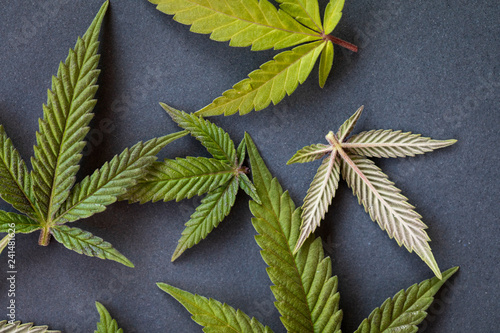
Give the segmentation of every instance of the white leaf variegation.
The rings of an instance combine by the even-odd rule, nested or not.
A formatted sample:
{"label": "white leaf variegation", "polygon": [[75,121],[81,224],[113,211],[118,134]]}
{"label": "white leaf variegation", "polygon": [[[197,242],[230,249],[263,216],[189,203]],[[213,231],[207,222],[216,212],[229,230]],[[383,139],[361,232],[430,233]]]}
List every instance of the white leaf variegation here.
{"label": "white leaf variegation", "polygon": [[319,159],[328,153],[332,151],[332,149],[330,146],[322,144],[312,144],[314,145],[307,146],[297,151],[295,155],[287,162],[287,164],[311,162],[315,160]]}
{"label": "white leaf variegation", "polygon": [[331,150],[330,154],[324,159],[313,180],[304,201],[302,218],[301,233],[296,245],[295,252],[299,249],[305,240],[319,225],[328,209],[337,188],[339,179],[339,171],[372,219],[378,223],[382,230],[386,230],[390,238],[394,238],[400,246],[404,245],[410,253],[414,251],[430,267],[437,277],[441,279],[441,273],[428,243],[430,239],[425,231],[427,227],[421,220],[421,216],[387,177],[373,162],[365,157],[399,157],[412,156],[448,146],[453,144],[457,140],[435,140],[408,132],[388,130],[374,130],[360,133],[346,140],[360,116],[363,106],[340,127],[336,135],[332,131],[325,137],[330,145],[312,145],[299,150],[288,163],[311,161],[319,157],[320,152]]}
{"label": "white leaf variegation", "polygon": [[48,326],[33,326],[33,323],[26,323],[22,325],[20,321],[10,322],[6,321],[8,320],[0,321],[0,332],[3,333],[61,333],[60,331],[50,330],[49,331]]}
{"label": "white leaf variegation", "polygon": [[310,234],[319,226],[321,219],[323,219],[333,198],[338,187],[340,171],[340,161],[337,156],[337,152],[333,151],[328,157],[324,159],[317,172],[308,190],[308,192],[304,200],[302,219],[301,234],[298,240],[295,249],[295,253],[299,249]]}
{"label": "white leaf variegation", "polygon": [[427,152],[454,144],[457,140],[434,140],[428,137],[423,137],[419,134],[414,134],[407,132],[388,130],[373,130],[362,132],[352,137],[342,146],[359,155],[369,157],[399,157],[414,156],[418,154],[423,154]]}
{"label": "white leaf variegation", "polygon": [[400,194],[401,191],[395,187],[393,182],[389,181],[387,176],[370,160],[356,155],[348,154],[342,161],[342,174],[347,183],[357,197],[360,203],[365,207],[365,211],[369,213],[372,220],[377,222],[382,230],[386,230],[390,238],[394,238],[400,246],[403,245],[407,248],[409,252],[415,251],[421,258],[430,267],[437,277],[441,278],[441,274],[428,243],[430,239],[425,231],[427,227],[421,220],[421,215],[414,211],[414,207],[407,202],[407,198]]}

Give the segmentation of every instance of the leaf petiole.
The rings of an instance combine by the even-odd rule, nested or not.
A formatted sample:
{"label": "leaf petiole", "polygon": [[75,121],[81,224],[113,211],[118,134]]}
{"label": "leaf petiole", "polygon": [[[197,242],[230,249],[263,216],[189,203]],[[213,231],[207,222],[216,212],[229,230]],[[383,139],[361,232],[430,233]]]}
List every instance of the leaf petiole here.
{"label": "leaf petiole", "polygon": [[353,52],[358,52],[358,48],[357,46],[353,44],[336,37],[322,33],[321,36],[321,38],[325,41],[329,41],[340,46],[345,48]]}

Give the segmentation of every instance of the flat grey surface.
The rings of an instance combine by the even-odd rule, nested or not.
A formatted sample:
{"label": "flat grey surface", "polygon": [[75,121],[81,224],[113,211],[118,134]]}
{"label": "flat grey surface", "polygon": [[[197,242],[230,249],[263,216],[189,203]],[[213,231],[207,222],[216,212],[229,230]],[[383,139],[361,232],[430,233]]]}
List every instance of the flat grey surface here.
{"label": "flat grey surface", "polygon": [[[410,131],[439,139],[457,138],[456,145],[417,158],[376,161],[416,207],[429,229],[434,254],[442,270],[457,265],[462,267],[432,307],[421,332],[497,332],[500,319],[499,173],[500,7],[497,1],[382,1],[362,0],[346,2],[343,18],[333,34],[360,46],[358,55],[336,47],[334,67],[324,90],[318,87],[317,65],[305,83],[276,106],[244,116],[218,117],[210,119],[228,131],[235,141],[242,139],[245,130],[252,135],[270,169],[299,206],[318,165],[317,163],[286,166],[286,162],[301,146],[324,142],[324,134],[335,129],[362,104],[366,109],[354,131],[383,128]],[[93,332],[98,316],[93,302],[102,301],[126,332],[202,332],[181,305],[154,285],[159,281],[223,301],[248,313],[278,332],[285,332],[274,307],[265,265],[260,256],[245,195],[240,193],[231,214],[209,237],[172,264],[170,259],[184,226],[200,199],[141,205],[118,202],[104,212],[75,224],[110,242],[137,265],[134,270],[113,262],[75,254],[54,241],[47,247],[37,246],[38,234],[18,235],[16,251],[18,273],[16,284],[17,319],[42,324],[67,332]],[[146,1],[114,1],[110,5],[101,36],[100,87],[93,125],[91,155],[84,157],[79,178],[87,175],[129,145],[179,129],[157,104],[162,101],[190,112],[199,109],[275,55],[276,51],[252,52],[247,48],[233,48],[193,33]],[[85,32],[102,1],[25,0],[0,4],[0,120],[24,158],[29,160],[50,79],[78,36]],[[318,235],[323,236],[326,254],[332,258],[334,274],[338,274],[344,332],[352,331],[377,306],[401,289],[433,275],[419,257],[402,249],[373,223],[343,182]],[[160,157],[209,156],[196,140],[186,137],[165,148]],[[7,257],[0,256],[0,318],[4,318],[7,305]],[[103,119],[112,123],[109,130],[98,130]],[[3,201],[0,208],[11,210]]]}

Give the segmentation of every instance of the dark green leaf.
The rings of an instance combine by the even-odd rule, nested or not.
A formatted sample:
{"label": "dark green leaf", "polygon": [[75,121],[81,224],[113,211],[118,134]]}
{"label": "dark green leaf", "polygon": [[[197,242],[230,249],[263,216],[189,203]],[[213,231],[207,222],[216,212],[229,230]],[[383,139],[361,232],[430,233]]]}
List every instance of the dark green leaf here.
{"label": "dark green leaf", "polygon": [[230,181],[210,192],[203,198],[201,203],[186,224],[186,229],[182,232],[182,236],[179,240],[178,245],[172,257],[172,262],[176,259],[187,249],[197,244],[209,234],[229,213],[234,204],[238,188],[238,178],[233,177]]}

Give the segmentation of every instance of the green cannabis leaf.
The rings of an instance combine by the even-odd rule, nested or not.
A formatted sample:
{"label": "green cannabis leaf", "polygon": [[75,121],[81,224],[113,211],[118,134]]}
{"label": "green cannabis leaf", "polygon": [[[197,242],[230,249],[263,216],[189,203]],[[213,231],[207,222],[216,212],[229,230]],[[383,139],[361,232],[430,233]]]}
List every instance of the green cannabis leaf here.
{"label": "green cannabis leaf", "polygon": [[[2,126],[0,124],[0,197],[10,204],[22,214],[0,211],[0,232],[17,233],[30,233],[41,229],[39,245],[48,245],[51,235],[66,247],[78,253],[116,261],[128,266],[133,267],[131,262],[104,240],[78,228],[67,227],[65,223],[79,220],[103,211],[130,187],[136,184],[136,180],[142,176],[142,171],[156,160],[155,155],[167,144],[187,134],[185,131],[150,140],[144,143],[140,142],[116,156],[91,175],[76,184],[76,176],[85,143],[84,139],[89,129],[88,125],[93,116],[92,112],[96,101],[94,97],[98,87],[96,83],[99,73],[97,67],[99,59],[97,52],[99,44],[98,38],[103,18],[110,2],[106,0],[83,37],[79,38],[73,50],[71,48],[65,62],[59,65],[57,76],[52,78],[52,88],[48,92],[47,104],[43,106],[44,118],[39,121],[40,129],[36,134],[37,144],[34,148],[34,156],[31,160],[33,168],[31,173]],[[4,245],[7,237],[0,245]]]}
{"label": "green cannabis leaf", "polygon": [[[337,290],[337,276],[332,277],[331,259],[324,257],[321,238],[308,237],[298,252],[294,255],[294,247],[300,235],[299,225],[301,208],[296,208],[288,193],[283,191],[277,179],[272,177],[250,136],[246,133],[245,138],[249,153],[255,187],[262,202],[250,201],[250,208],[255,217],[251,220],[258,233],[256,240],[261,248],[262,257],[269,266],[267,272],[273,284],[271,288],[276,300],[275,305],[281,315],[281,320],[287,331],[301,333],[340,332],[341,322],[343,314],[339,307],[340,296]],[[369,317],[363,321],[357,332],[416,332],[416,327],[427,315],[425,311],[433,301],[433,297],[446,280],[456,272],[458,267],[444,271],[442,279],[434,277],[397,293],[393,298],[385,301],[380,308],[375,309]],[[180,302],[192,315],[193,320],[204,327],[204,332],[238,332],[242,333],[263,332],[272,332],[272,330],[242,312],[220,302],[187,292],[164,283],[158,283],[159,287]]]}
{"label": "green cannabis leaf", "polygon": [[97,302],[96,301],[96,306],[99,314],[100,316],[100,321],[97,325],[97,330],[93,332],[96,333],[123,333],[123,329],[119,329],[116,320],[113,319],[110,314],[107,310],[101,303]]}
{"label": "green cannabis leaf", "polygon": [[33,323],[22,324],[18,321],[11,323],[9,323],[5,320],[0,321],[0,332],[5,333],[61,333],[60,331],[48,330],[48,326],[33,326]]}
{"label": "green cannabis leaf", "polygon": [[399,291],[395,296],[386,300],[380,307],[375,309],[361,324],[355,333],[388,332],[400,332],[404,333],[417,332],[417,326],[427,315],[426,310],[431,304],[434,299],[434,296],[441,287],[459,268],[455,267],[443,272],[442,280],[435,277],[413,285],[408,289]]}
{"label": "green cannabis leaf", "polygon": [[326,156],[319,168],[311,184],[304,201],[302,216],[301,234],[295,246],[295,252],[299,249],[311,233],[317,228],[327,212],[338,186],[340,173],[365,208],[372,220],[377,222],[382,229],[387,231],[390,238],[394,238],[399,246],[404,245],[410,252],[415,251],[440,279],[441,274],[428,243],[430,239],[425,231],[427,227],[421,220],[421,216],[415,212],[413,207],[388,178],[373,162],[365,157],[398,157],[413,156],[454,144],[457,140],[435,140],[408,132],[388,130],[373,130],[360,133],[345,140],[352,130],[361,114],[363,106],[342,125],[337,133],[329,132],[326,138],[330,145],[317,144],[305,147],[300,150],[289,160],[287,164],[309,162]]}
{"label": "green cannabis leaf", "polygon": [[190,30],[197,33],[210,34],[211,39],[222,42],[230,41],[229,46],[240,47],[251,46],[252,50],[278,49],[294,47],[275,56],[273,60],[267,62],[258,69],[250,73],[248,78],[237,83],[210,104],[198,111],[196,115],[209,116],[224,114],[231,115],[239,111],[241,115],[266,108],[272,102],[277,105],[287,94],[292,94],[299,84],[303,83],[309,75],[317,59],[321,55],[319,71],[319,85],[323,87],[332,67],[334,52],[333,43],[357,52],[357,47],[330,34],[341,18],[344,0],[330,0],[325,10],[323,23],[320,18],[318,0],[278,0],[279,10],[267,0],[150,0],[160,11],[173,16],[174,20],[187,25],[191,25]]}
{"label": "green cannabis leaf", "polygon": [[244,139],[240,144],[237,149],[227,133],[216,125],[202,118],[172,108],[164,104],[160,104],[178,125],[188,131],[206,148],[213,158],[197,157],[176,158],[153,163],[144,177],[139,180],[138,184],[130,189],[125,197],[130,202],[136,202],[180,200],[198,195],[206,194],[186,225],[173,256],[172,261],[176,259],[187,249],[197,244],[209,234],[229,213],[234,203],[239,187],[257,202],[260,201],[254,186],[245,174],[249,171],[243,164],[246,149]]}

